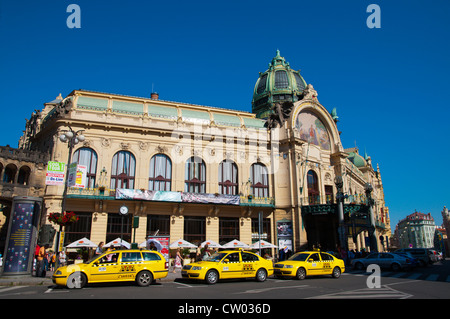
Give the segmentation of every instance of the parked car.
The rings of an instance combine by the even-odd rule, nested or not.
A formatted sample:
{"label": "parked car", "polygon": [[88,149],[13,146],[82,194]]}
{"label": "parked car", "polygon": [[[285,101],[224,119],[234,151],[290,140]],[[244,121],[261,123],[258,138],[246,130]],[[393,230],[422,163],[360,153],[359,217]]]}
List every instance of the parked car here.
{"label": "parked car", "polygon": [[330,275],[334,278],[339,278],[344,271],[345,273],[345,265],[343,260],[324,252],[314,251],[306,251],[293,254],[288,260],[279,262],[274,265],[274,274],[278,277],[289,277],[301,280],[306,278],[306,276],[319,275]]}
{"label": "parked car", "polygon": [[412,267],[413,268],[420,266],[422,264],[418,261],[420,260],[416,258],[411,254],[407,252],[399,252],[395,251],[394,254],[397,254],[406,258],[410,259]]}
{"label": "parked car", "polygon": [[430,255],[428,249],[424,248],[402,248],[404,249],[399,249],[394,252],[405,252],[410,253],[413,257],[418,259],[421,266],[427,266],[428,264],[432,264],[433,262],[430,257]]}
{"label": "parked car", "polygon": [[378,265],[382,268],[388,268],[393,270],[398,271],[402,269],[409,269],[413,268],[412,262],[409,258],[402,256],[398,254],[390,253],[375,253],[370,254],[364,258],[353,259],[351,263],[354,268],[360,270],[366,269],[368,265],[374,264]]}
{"label": "parked car", "polygon": [[433,249],[428,249],[428,252],[431,263],[433,263],[439,261],[439,255],[437,251]]}
{"label": "parked car", "polygon": [[82,288],[89,283],[119,282],[128,281],[134,281],[140,286],[149,286],[155,279],[167,277],[168,273],[168,264],[163,255],[156,251],[138,250],[114,250],[107,252],[84,263],[65,266],[58,268],[54,273],[52,278],[54,284],[62,286],[66,286],[71,289],[74,288]]}
{"label": "parked car", "polygon": [[225,250],[213,254],[205,260],[188,264],[182,268],[182,277],[187,279],[198,280],[203,280],[208,284],[215,284],[220,279],[253,278],[260,282],[266,281],[267,277],[273,275],[273,266],[272,261],[267,260],[253,253],[245,251]]}

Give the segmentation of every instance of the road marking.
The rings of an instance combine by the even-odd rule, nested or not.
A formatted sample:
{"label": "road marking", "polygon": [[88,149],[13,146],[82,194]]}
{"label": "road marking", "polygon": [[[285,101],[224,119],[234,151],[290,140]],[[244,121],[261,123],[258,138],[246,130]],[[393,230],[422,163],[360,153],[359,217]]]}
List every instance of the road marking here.
{"label": "road marking", "polygon": [[304,288],[309,287],[309,285],[299,285],[295,286],[291,286],[277,287],[273,287],[257,289],[253,289],[241,292],[237,292],[236,294],[240,294],[255,293],[260,293],[269,291],[274,290],[281,289]]}
{"label": "road marking", "polygon": [[422,276],[422,273],[412,273],[414,274],[410,274],[408,277],[408,279],[417,279]]}
{"label": "road marking", "polygon": [[412,295],[401,292],[391,288],[387,286],[382,286],[382,288],[368,288],[350,291],[340,292],[339,293],[322,295],[308,298],[306,299],[406,299],[412,297]]}
{"label": "road marking", "polygon": [[70,290],[64,289],[59,289],[55,291],[54,288],[55,288],[59,287],[55,285],[56,286],[53,286],[48,289],[44,292],[45,294],[50,293],[68,293],[69,291]]}
{"label": "road marking", "polygon": [[408,273],[402,272],[398,272],[400,273],[396,273],[392,275],[391,276],[391,277],[396,278],[398,278],[407,274]]}
{"label": "road marking", "polygon": [[209,285],[196,285],[194,286],[179,282],[174,281],[174,283],[183,286],[181,287],[177,287],[180,288],[192,288],[196,287],[194,288],[199,287],[209,287]]}
{"label": "road marking", "polygon": [[18,289],[26,287],[27,286],[14,286],[12,287],[4,288],[0,288],[0,294],[4,292],[5,292]]}
{"label": "road marking", "polygon": [[432,274],[428,276],[425,280],[430,281],[435,281],[439,278],[439,274]]}

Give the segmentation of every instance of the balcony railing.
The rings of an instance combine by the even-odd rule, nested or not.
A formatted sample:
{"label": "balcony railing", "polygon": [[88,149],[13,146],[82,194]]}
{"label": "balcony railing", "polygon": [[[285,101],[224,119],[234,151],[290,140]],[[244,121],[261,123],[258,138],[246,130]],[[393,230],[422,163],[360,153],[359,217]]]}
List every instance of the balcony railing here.
{"label": "balcony railing", "polygon": [[115,197],[116,190],[114,189],[102,188],[80,188],[70,187],[69,189],[68,187],[67,195],[70,197],[74,195],[77,197],[86,197],[90,198],[103,197],[101,198],[108,197]]}
{"label": "balcony railing", "polygon": [[274,198],[270,197],[263,197],[245,196],[240,196],[240,205],[245,206],[274,206],[275,203]]}
{"label": "balcony railing", "polygon": [[[334,196],[330,195],[315,195],[313,196],[306,196],[300,197],[301,206],[302,205],[310,205],[331,204],[336,204],[337,200]],[[366,205],[367,203],[367,198],[365,194],[356,194],[352,195],[345,195],[343,199],[343,203],[346,204],[361,204]]]}
{"label": "balcony railing", "polygon": [[[69,187],[67,193],[68,197],[77,198],[107,199],[116,199],[116,189],[100,188],[77,188]],[[274,207],[274,198],[270,197],[239,196],[239,201],[234,202],[235,205],[265,207],[265,206]],[[208,194],[202,194],[208,196],[212,197],[211,198],[223,196],[228,196],[230,195]],[[181,194],[181,192],[165,192],[168,193],[177,193]],[[182,193],[185,195],[188,195],[192,193]],[[182,202],[181,197],[178,201]],[[202,195],[198,193],[198,196]],[[126,199],[132,199],[131,197]],[[162,201],[166,201],[163,198]],[[193,194],[195,198],[195,194]],[[193,203],[194,201],[190,201]]]}

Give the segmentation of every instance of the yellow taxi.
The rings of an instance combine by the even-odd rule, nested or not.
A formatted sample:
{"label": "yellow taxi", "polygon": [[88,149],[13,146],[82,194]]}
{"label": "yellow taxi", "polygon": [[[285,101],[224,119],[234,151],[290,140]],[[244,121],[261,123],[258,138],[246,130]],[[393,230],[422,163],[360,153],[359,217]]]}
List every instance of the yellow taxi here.
{"label": "yellow taxi", "polygon": [[285,261],[277,262],[274,266],[274,274],[278,277],[293,277],[301,280],[306,278],[306,276],[323,275],[330,275],[334,278],[339,278],[344,271],[345,273],[345,266],[344,261],[326,252],[314,251],[303,251],[295,254]]}
{"label": "yellow taxi", "polygon": [[182,268],[182,277],[187,279],[202,280],[209,284],[214,284],[220,279],[253,278],[261,282],[265,281],[267,277],[273,275],[273,266],[272,261],[267,260],[253,253],[240,250],[224,250],[213,254],[206,260],[188,264]]}
{"label": "yellow taxi", "polygon": [[131,250],[114,250],[95,257],[86,263],[76,264],[60,267],[53,274],[52,279],[54,284],[70,288],[82,288],[88,283],[120,282],[125,281],[134,281],[140,286],[148,286],[156,279],[163,278],[168,275],[168,264],[162,254],[156,251],[133,249]]}

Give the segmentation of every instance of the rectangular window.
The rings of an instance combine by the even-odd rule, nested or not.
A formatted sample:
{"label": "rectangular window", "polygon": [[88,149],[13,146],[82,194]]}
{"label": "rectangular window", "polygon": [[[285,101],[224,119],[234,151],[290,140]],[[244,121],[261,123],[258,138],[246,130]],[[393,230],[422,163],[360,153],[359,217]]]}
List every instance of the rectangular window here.
{"label": "rectangular window", "polygon": [[239,218],[231,218],[221,217],[219,220],[219,242],[220,244],[224,244],[231,241],[235,239],[239,240]]}
{"label": "rectangular window", "polygon": [[91,236],[92,213],[75,212],[76,216],[80,217],[78,221],[70,225],[66,226],[64,240],[64,246],[69,244],[75,241],[85,237],[89,239]]}
{"label": "rectangular window", "polygon": [[170,216],[166,215],[147,215],[147,235],[150,236],[157,236],[155,235],[164,236],[169,236],[170,234]]}
{"label": "rectangular window", "polygon": [[206,222],[205,217],[200,217],[184,216],[184,239],[193,244],[198,246],[202,242],[206,240]]}

